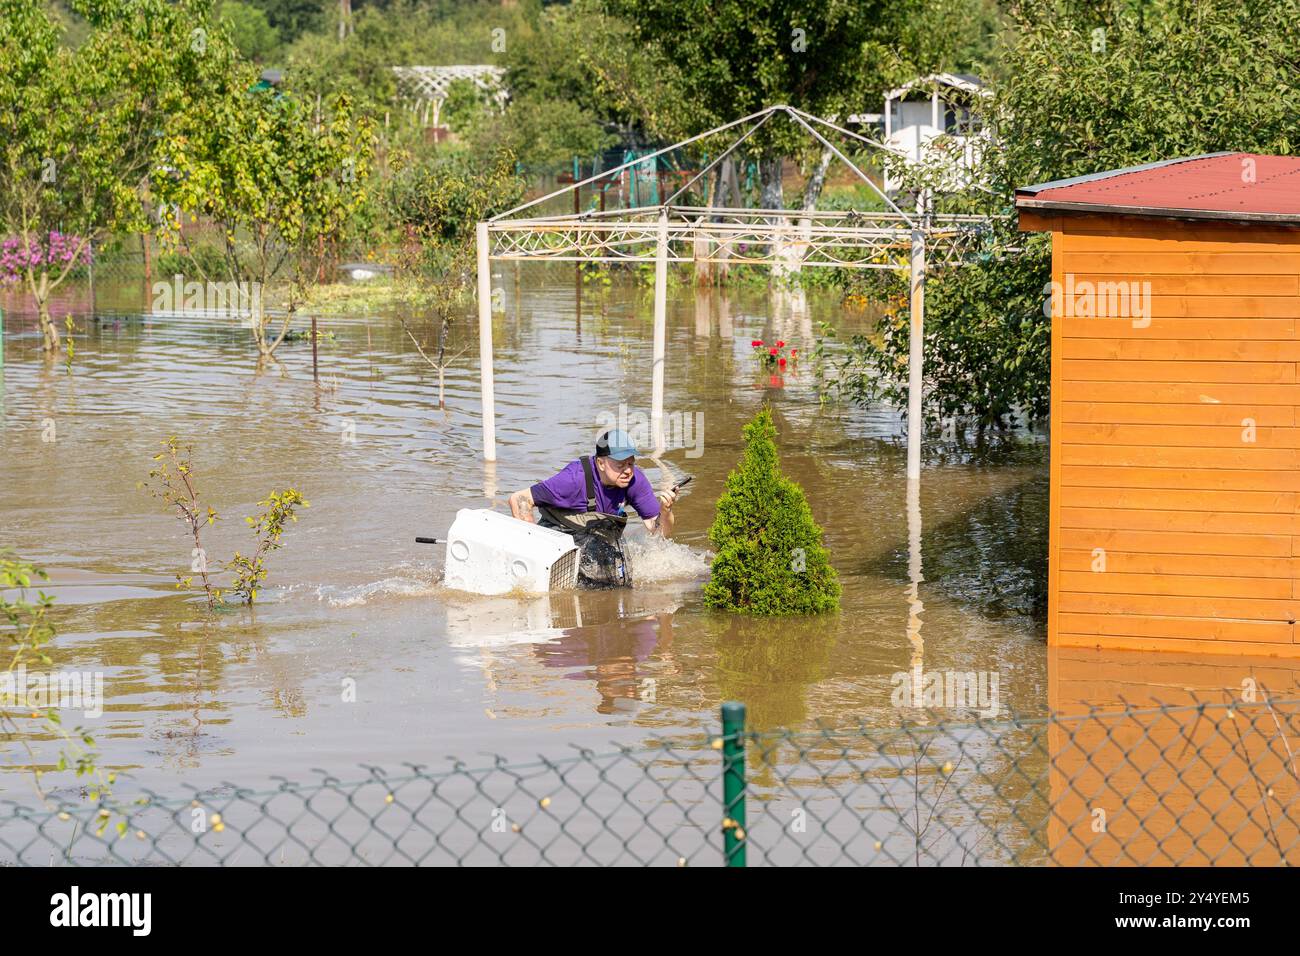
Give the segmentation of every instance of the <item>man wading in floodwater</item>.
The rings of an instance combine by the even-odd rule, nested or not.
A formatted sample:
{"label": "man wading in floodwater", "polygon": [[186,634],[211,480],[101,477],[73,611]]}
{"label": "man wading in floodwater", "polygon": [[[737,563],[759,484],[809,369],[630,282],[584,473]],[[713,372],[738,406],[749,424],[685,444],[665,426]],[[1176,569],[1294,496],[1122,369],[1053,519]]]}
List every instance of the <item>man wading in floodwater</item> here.
{"label": "man wading in floodwater", "polygon": [[541,513],[540,525],[571,534],[580,550],[579,584],[590,587],[631,586],[632,582],[623,551],[622,536],[627,520],[625,505],[630,505],[651,533],[670,534],[674,521],[672,506],[676,498],[676,489],[656,494],[644,472],[634,464],[637,451],[629,435],[624,430],[610,430],[598,438],[594,457],[585,455],[567,465],[557,475],[514,493],[508,501],[515,518],[533,523],[533,506]]}

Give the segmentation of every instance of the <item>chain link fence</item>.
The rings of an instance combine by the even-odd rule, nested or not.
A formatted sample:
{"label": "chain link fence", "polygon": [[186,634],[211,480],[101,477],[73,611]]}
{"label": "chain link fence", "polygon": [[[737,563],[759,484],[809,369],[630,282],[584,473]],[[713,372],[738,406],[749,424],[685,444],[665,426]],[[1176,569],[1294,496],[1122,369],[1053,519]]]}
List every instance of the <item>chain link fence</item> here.
{"label": "chain link fence", "polygon": [[371,766],[349,780],[322,773],[318,779],[255,790],[230,785],[170,798],[156,793],[40,808],[0,803],[0,864],[9,865],[798,865],[1283,865],[1299,863],[1296,733],[1300,728],[1300,700],[1160,707],[1007,721],[753,733],[745,730],[743,705],[724,704],[721,734],[652,740],[647,746],[603,752],[581,749],[557,759],[514,764],[501,759],[476,768],[456,761],[443,771],[410,764],[395,773]]}

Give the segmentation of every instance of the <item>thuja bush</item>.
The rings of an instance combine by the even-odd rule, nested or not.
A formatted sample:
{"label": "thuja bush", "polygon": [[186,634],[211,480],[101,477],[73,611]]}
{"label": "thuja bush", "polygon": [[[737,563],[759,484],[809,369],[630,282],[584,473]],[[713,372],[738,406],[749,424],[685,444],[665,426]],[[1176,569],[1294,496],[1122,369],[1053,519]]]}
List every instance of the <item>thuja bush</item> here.
{"label": "thuja bush", "polygon": [[704,593],[707,606],[757,615],[813,614],[834,610],[839,606],[840,585],[822,542],[822,530],[815,522],[801,487],[780,472],[771,411],[765,406],[743,430],[746,446],[742,460],[728,477],[726,490],[718,502],[716,516],[709,533],[716,552]]}

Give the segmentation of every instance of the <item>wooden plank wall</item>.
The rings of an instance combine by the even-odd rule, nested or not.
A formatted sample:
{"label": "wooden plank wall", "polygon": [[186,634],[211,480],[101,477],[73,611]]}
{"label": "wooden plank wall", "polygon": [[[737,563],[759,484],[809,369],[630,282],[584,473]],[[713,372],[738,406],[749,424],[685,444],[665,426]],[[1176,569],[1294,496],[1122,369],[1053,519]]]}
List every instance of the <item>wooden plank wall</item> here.
{"label": "wooden plank wall", "polygon": [[1131,316],[1053,315],[1052,346],[1049,644],[1300,656],[1295,622],[1300,605],[1300,379],[1300,230],[1275,227],[1069,215],[1053,218],[1053,280],[1060,283],[1150,282],[1150,324]]}

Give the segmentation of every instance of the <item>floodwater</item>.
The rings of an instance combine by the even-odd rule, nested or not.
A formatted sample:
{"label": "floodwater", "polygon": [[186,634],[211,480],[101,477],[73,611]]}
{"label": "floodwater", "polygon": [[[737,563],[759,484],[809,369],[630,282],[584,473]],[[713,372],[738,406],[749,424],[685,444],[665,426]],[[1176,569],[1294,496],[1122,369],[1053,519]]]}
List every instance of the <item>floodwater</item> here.
{"label": "floodwater", "polygon": [[[34,316],[7,302],[0,415],[0,543],[49,569],[58,609],[55,667],[105,674],[105,714],[91,723],[104,764],[157,791],[231,781],[252,787],[319,768],[344,776],[359,765],[442,764],[452,754],[469,763],[571,753],[571,747],[639,746],[652,736],[682,737],[715,728],[721,701],[744,700],[752,727],[891,726],[927,715],[892,703],[896,674],[915,667],[996,675],[1000,713],[1042,714],[1048,701],[1041,605],[1045,576],[1047,478],[1045,442],[1028,435],[997,451],[975,453],[953,442],[931,441],[909,536],[903,425],[896,410],[819,402],[808,360],[775,379],[757,367],[750,341],[782,339],[809,356],[819,321],[867,330],[870,316],[842,316],[834,298],[744,289],[698,294],[686,285],[671,288],[665,398],[670,428],[665,470],[642,458],[652,479],[691,474],[671,544],[635,535],[634,590],[525,599],[473,597],[441,587],[442,548],[414,544],[415,535],[442,536],[459,508],[504,507],[504,497],[588,451],[597,431],[620,414],[649,416],[651,370],[651,293],[629,282],[582,290],[579,312],[572,270],[503,264],[494,279],[504,307],[495,317],[498,462],[481,462],[476,325],[455,325],[444,410],[437,407],[437,379],[392,313],[321,318],[320,385],[313,384],[309,344],[282,344],[283,369],[254,373],[254,347],[236,318],[142,314],[138,289],[98,288],[94,315],[84,290],[69,290],[55,310],[78,313],[72,371],[40,361]],[[783,469],[804,487],[843,585],[843,611],[813,622],[743,621],[702,606],[713,507],[742,451],[741,428],[765,401],[773,406]],[[196,486],[222,519],[204,534],[208,555],[228,555],[252,541],[243,519],[269,491],[295,485],[312,505],[287,530],[256,608],[209,615],[200,596],[175,588],[175,574],[189,574],[192,544],[177,516],[138,487],[168,435],[191,444]],[[0,797],[31,795],[24,773],[0,774]],[[436,333],[426,316],[408,317],[427,345]],[[15,749],[4,757],[14,769],[28,761]],[[35,741],[44,761],[54,745]]]}

